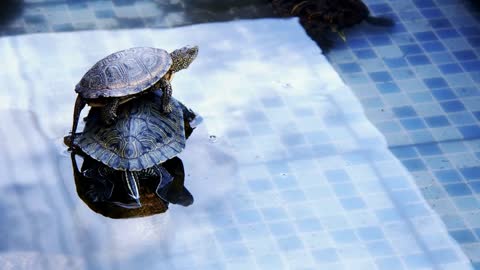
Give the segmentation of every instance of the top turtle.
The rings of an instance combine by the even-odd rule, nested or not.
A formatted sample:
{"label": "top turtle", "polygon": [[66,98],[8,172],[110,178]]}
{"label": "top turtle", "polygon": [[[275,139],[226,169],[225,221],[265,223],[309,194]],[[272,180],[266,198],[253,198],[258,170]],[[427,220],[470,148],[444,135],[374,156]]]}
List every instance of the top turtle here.
{"label": "top turtle", "polygon": [[99,61],[89,70],[85,74],[76,86],[75,90],[78,94],[75,105],[74,112],[72,130],[72,140],[76,131],[80,114],[86,103],[92,107],[102,107],[102,120],[107,124],[113,123],[117,117],[116,113],[118,106],[134,98],[140,94],[158,90],[163,90],[162,107],[162,113],[170,113],[172,109],[170,104],[170,100],[172,93],[172,88],[170,82],[175,72],[188,68],[198,54],[198,46],[191,47],[187,46],[169,53],[162,49],[146,47],[140,47],[132,48],[116,52],[107,56]]}

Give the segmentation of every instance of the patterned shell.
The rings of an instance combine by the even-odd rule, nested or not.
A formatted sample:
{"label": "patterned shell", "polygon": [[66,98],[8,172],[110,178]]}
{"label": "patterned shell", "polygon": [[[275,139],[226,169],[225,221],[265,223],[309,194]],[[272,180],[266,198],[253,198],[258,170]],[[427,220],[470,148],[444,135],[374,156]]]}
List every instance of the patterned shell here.
{"label": "patterned shell", "polygon": [[91,157],[116,170],[123,170],[140,171],[161,163],[177,155],[184,149],[186,140],[185,136],[184,119],[183,111],[185,106],[173,98],[171,100],[173,111],[167,115],[161,114],[161,103],[159,99],[154,99],[149,95],[126,103],[118,108],[118,118],[112,126],[106,126],[100,119],[101,110],[94,108],[90,110],[83,133],[75,138],[75,144]]}
{"label": "patterned shell", "polygon": [[105,97],[120,97],[139,93],[147,89],[153,85],[167,73],[173,63],[170,54],[166,51],[162,49],[143,47],[137,47],[121,51],[111,54],[99,61],[87,72],[76,86],[75,91],[84,98],[91,99]]}

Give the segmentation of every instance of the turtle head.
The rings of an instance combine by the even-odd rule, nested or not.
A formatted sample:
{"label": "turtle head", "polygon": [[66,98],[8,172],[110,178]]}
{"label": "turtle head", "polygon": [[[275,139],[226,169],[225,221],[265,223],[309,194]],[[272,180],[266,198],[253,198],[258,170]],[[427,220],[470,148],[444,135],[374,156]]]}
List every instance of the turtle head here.
{"label": "turtle head", "polygon": [[194,61],[198,54],[198,46],[188,46],[175,50],[170,53],[173,62],[172,65],[171,70],[175,72],[188,68],[190,64]]}

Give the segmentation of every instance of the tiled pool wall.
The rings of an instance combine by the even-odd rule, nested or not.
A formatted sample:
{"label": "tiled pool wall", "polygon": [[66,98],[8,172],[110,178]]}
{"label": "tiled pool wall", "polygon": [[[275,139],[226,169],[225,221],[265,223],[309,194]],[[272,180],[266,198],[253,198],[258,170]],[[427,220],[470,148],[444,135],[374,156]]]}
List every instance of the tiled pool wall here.
{"label": "tiled pool wall", "polygon": [[217,21],[226,21],[234,19],[242,19],[266,17],[274,17],[273,12],[268,2],[260,0],[236,1],[235,5],[222,4],[213,12],[208,8],[213,5],[205,4],[209,1],[179,0],[115,0],[111,1],[97,0],[25,0],[23,6],[23,14],[6,27],[0,28],[0,35],[10,35],[43,32],[57,32],[98,29],[141,28],[175,27],[176,26]]}
{"label": "tiled pool wall", "polygon": [[[347,42],[336,41],[336,47],[328,56],[331,63],[360,100],[369,119],[385,136],[392,152],[413,175],[424,196],[444,221],[452,237],[458,241],[477,269],[480,269],[480,93],[479,89],[480,73],[480,35],[479,12],[471,7],[470,2],[459,0],[396,0],[366,0],[374,14],[388,15],[396,20],[396,26],[392,29],[377,28],[364,24],[347,31]],[[223,15],[206,18],[198,8],[195,14],[183,1],[135,1],[129,0],[105,1],[27,0],[24,7],[24,14],[7,27],[0,29],[2,35],[57,31],[143,27],[170,27],[185,24],[221,20]],[[272,16],[267,6],[245,5],[243,11],[226,9],[224,14],[248,14],[250,18]]]}
{"label": "tiled pool wall", "polygon": [[360,100],[369,119],[384,135],[392,152],[413,175],[424,196],[444,221],[452,237],[458,241],[477,269],[480,269],[480,91],[480,13],[472,7],[471,2],[455,0],[406,0],[398,1],[366,0],[374,14],[387,15],[395,19],[396,25],[391,31],[364,25],[348,30],[346,43],[337,42],[336,47],[328,56],[331,63]]}

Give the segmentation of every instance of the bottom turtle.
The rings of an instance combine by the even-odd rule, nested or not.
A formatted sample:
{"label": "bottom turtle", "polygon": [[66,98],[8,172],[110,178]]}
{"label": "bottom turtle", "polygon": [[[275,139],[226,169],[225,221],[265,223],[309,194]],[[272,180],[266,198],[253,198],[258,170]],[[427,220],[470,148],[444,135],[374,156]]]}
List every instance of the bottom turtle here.
{"label": "bottom turtle", "polygon": [[[168,184],[169,178],[165,170],[160,164],[176,156],[184,149],[186,140],[193,130],[190,123],[196,118],[196,114],[172,97],[172,112],[166,115],[162,113],[161,102],[157,101],[162,97],[154,93],[145,96],[124,104],[118,110],[118,119],[113,125],[105,126],[102,120],[102,113],[100,109],[92,108],[87,117],[84,131],[76,135],[73,144],[77,148],[76,152],[82,155],[87,156],[105,165],[94,167],[85,172],[93,178],[102,178],[107,179],[111,178],[111,174],[120,173],[121,180],[131,200],[125,207],[141,207],[138,182],[140,177],[154,177],[161,178],[163,184]],[[65,143],[70,147],[72,143],[68,135],[65,139]]]}

